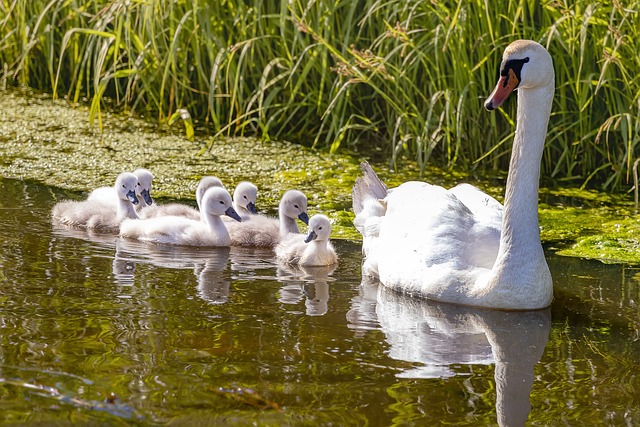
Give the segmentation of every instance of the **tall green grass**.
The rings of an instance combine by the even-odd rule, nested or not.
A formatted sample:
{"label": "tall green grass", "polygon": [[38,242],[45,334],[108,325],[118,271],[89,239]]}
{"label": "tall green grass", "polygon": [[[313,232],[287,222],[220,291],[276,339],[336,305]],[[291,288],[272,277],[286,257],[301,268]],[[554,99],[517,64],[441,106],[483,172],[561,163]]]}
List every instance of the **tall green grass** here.
{"label": "tall green grass", "polygon": [[215,135],[254,135],[264,139],[286,139],[335,151],[342,147],[366,151],[376,146],[387,153],[391,165],[401,157],[413,158],[423,167],[430,161],[449,167],[498,170],[507,168],[515,105],[509,102],[500,115],[484,112],[482,102],[495,85],[502,49],[517,38],[531,38],[547,46],[555,61],[557,90],[543,166],[543,176],[610,189],[627,187],[640,141],[640,1],[585,1],[479,0],[461,1],[397,0],[247,0],[243,1],[163,0],[0,0],[0,71],[2,82],[50,91],[76,102],[86,97],[91,103],[91,119],[101,126],[101,113],[107,99],[123,109],[170,122],[182,117],[191,131],[191,118]]}

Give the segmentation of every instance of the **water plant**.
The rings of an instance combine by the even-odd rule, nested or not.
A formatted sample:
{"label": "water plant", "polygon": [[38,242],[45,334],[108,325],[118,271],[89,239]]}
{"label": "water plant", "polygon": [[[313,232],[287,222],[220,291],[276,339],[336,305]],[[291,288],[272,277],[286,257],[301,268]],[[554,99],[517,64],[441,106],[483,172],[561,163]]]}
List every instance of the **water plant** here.
{"label": "water plant", "polygon": [[628,185],[640,137],[640,43],[638,19],[639,2],[577,0],[509,1],[481,0],[449,2],[409,0],[328,1],[324,0],[169,1],[103,0],[0,0],[0,83],[30,86],[78,101],[91,102],[91,120],[101,127],[104,106],[116,107],[167,122],[183,119],[188,134],[197,126],[214,137],[252,135],[265,139],[289,140],[334,151],[345,145],[355,150],[383,149],[392,165],[405,158],[414,159],[423,170],[429,161],[463,169],[504,170],[514,127],[512,102],[499,116],[485,114],[481,103],[493,87],[502,49],[515,38],[532,38],[547,46],[556,62],[557,92],[542,168],[545,176],[574,183],[616,190]]}

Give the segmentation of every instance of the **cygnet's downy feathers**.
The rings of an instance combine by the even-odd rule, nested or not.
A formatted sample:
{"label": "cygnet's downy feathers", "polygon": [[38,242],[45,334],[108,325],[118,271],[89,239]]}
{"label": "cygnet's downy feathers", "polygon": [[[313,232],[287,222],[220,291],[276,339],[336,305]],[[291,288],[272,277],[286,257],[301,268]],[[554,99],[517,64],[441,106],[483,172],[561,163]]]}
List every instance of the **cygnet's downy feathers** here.
{"label": "cygnet's downy feathers", "polygon": [[219,216],[228,215],[240,222],[239,216],[233,208],[231,198],[228,192],[224,188],[213,187],[206,192],[202,200],[202,209],[204,221],[175,216],[164,216],[146,219],[130,220],[123,222],[120,232],[121,237],[156,243],[190,246],[229,246],[231,242],[226,228]]}
{"label": "cygnet's downy feathers", "polygon": [[[108,232],[117,232],[122,221],[127,218],[138,218],[133,206],[139,203],[136,193],[138,178],[131,173],[126,172],[118,175],[111,193],[115,201],[99,199],[79,201],[66,201],[56,204],[52,210],[52,218],[58,223],[73,227],[90,229]],[[115,203],[117,209],[112,209]]]}
{"label": "cygnet's downy feathers", "polygon": [[290,234],[284,238],[275,248],[277,259],[281,262],[288,264],[295,264],[308,267],[317,266],[325,266],[332,265],[337,263],[337,256],[334,248],[329,240],[331,233],[331,224],[329,219],[325,215],[315,214],[309,221],[309,230],[306,236],[298,234]]}
{"label": "cygnet's downy feathers", "polygon": [[303,192],[295,190],[290,190],[285,192],[279,205],[279,218],[277,219],[258,214],[250,215],[243,219],[242,223],[226,222],[233,246],[238,246],[261,247],[271,248],[278,244],[282,237],[292,233],[300,234],[296,221],[301,220],[307,225],[309,221],[307,211],[307,199]]}

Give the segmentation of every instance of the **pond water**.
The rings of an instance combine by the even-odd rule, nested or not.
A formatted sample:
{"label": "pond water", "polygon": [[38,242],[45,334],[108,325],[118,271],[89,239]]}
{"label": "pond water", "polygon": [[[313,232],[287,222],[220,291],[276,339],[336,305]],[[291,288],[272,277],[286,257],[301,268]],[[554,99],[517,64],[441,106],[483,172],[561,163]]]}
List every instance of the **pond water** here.
{"label": "pond water", "polygon": [[295,425],[473,425],[640,425],[640,381],[637,364],[640,359],[638,269],[557,256],[547,251],[555,283],[555,301],[549,310],[518,313],[471,309],[407,299],[360,281],[360,244],[346,240],[335,240],[341,263],[334,269],[295,270],[278,266],[269,251],[236,249],[192,250],[127,242],[107,234],[92,234],[51,225],[49,211],[58,200],[82,196],[29,182],[0,179],[0,279],[0,423],[27,425]]}

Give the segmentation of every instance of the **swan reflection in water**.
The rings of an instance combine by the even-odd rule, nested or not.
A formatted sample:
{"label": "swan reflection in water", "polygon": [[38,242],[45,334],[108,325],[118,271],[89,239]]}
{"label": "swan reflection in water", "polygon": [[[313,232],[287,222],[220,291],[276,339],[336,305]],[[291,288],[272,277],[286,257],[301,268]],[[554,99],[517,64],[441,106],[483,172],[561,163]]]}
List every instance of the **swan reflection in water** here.
{"label": "swan reflection in water", "polygon": [[325,266],[305,267],[298,265],[280,264],[277,268],[276,272],[278,280],[283,285],[280,290],[278,296],[278,301],[284,304],[298,304],[304,297],[306,310],[306,314],[310,316],[322,316],[328,312],[329,292],[329,282],[336,280],[331,276],[336,268],[336,265]]}
{"label": "swan reflection in water", "polygon": [[500,426],[525,426],[531,407],[529,398],[534,382],[534,367],[540,360],[549,336],[551,321],[550,309],[531,311],[500,311],[451,305],[413,298],[397,293],[375,283],[362,283],[359,295],[352,299],[351,308],[347,314],[348,326],[361,334],[371,329],[381,329],[389,345],[389,356],[394,359],[421,364],[416,367],[401,372],[397,377],[410,378],[444,378],[457,375],[451,366],[458,364],[495,364],[496,404],[497,421]]}

